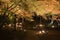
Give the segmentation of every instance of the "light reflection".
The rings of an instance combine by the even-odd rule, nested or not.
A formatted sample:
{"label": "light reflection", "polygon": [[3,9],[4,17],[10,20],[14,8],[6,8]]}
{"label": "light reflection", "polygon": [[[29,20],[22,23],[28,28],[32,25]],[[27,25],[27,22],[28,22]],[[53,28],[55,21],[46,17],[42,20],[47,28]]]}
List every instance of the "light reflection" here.
{"label": "light reflection", "polygon": [[40,34],[43,32],[39,31],[39,35]]}
{"label": "light reflection", "polygon": [[24,29],[24,33],[25,32],[28,30]]}
{"label": "light reflection", "polygon": [[42,33],[45,33],[44,29],[43,31],[42,29]]}
{"label": "light reflection", "polygon": [[41,27],[45,26],[43,24],[39,24],[40,28]]}
{"label": "light reflection", "polygon": [[7,25],[10,27],[11,27],[11,24]]}
{"label": "light reflection", "polygon": [[54,24],[52,27],[53,28],[55,28]]}
{"label": "light reflection", "polygon": [[21,25],[23,24],[21,23],[20,23]]}

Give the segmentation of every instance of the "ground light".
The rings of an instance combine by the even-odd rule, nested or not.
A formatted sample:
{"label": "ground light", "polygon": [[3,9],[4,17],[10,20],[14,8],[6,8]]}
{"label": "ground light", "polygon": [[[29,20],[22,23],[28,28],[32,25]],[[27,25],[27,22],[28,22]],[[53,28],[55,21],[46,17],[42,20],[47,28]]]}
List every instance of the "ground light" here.
{"label": "ground light", "polygon": [[41,30],[37,32],[36,35],[45,34],[49,32],[45,30]]}

